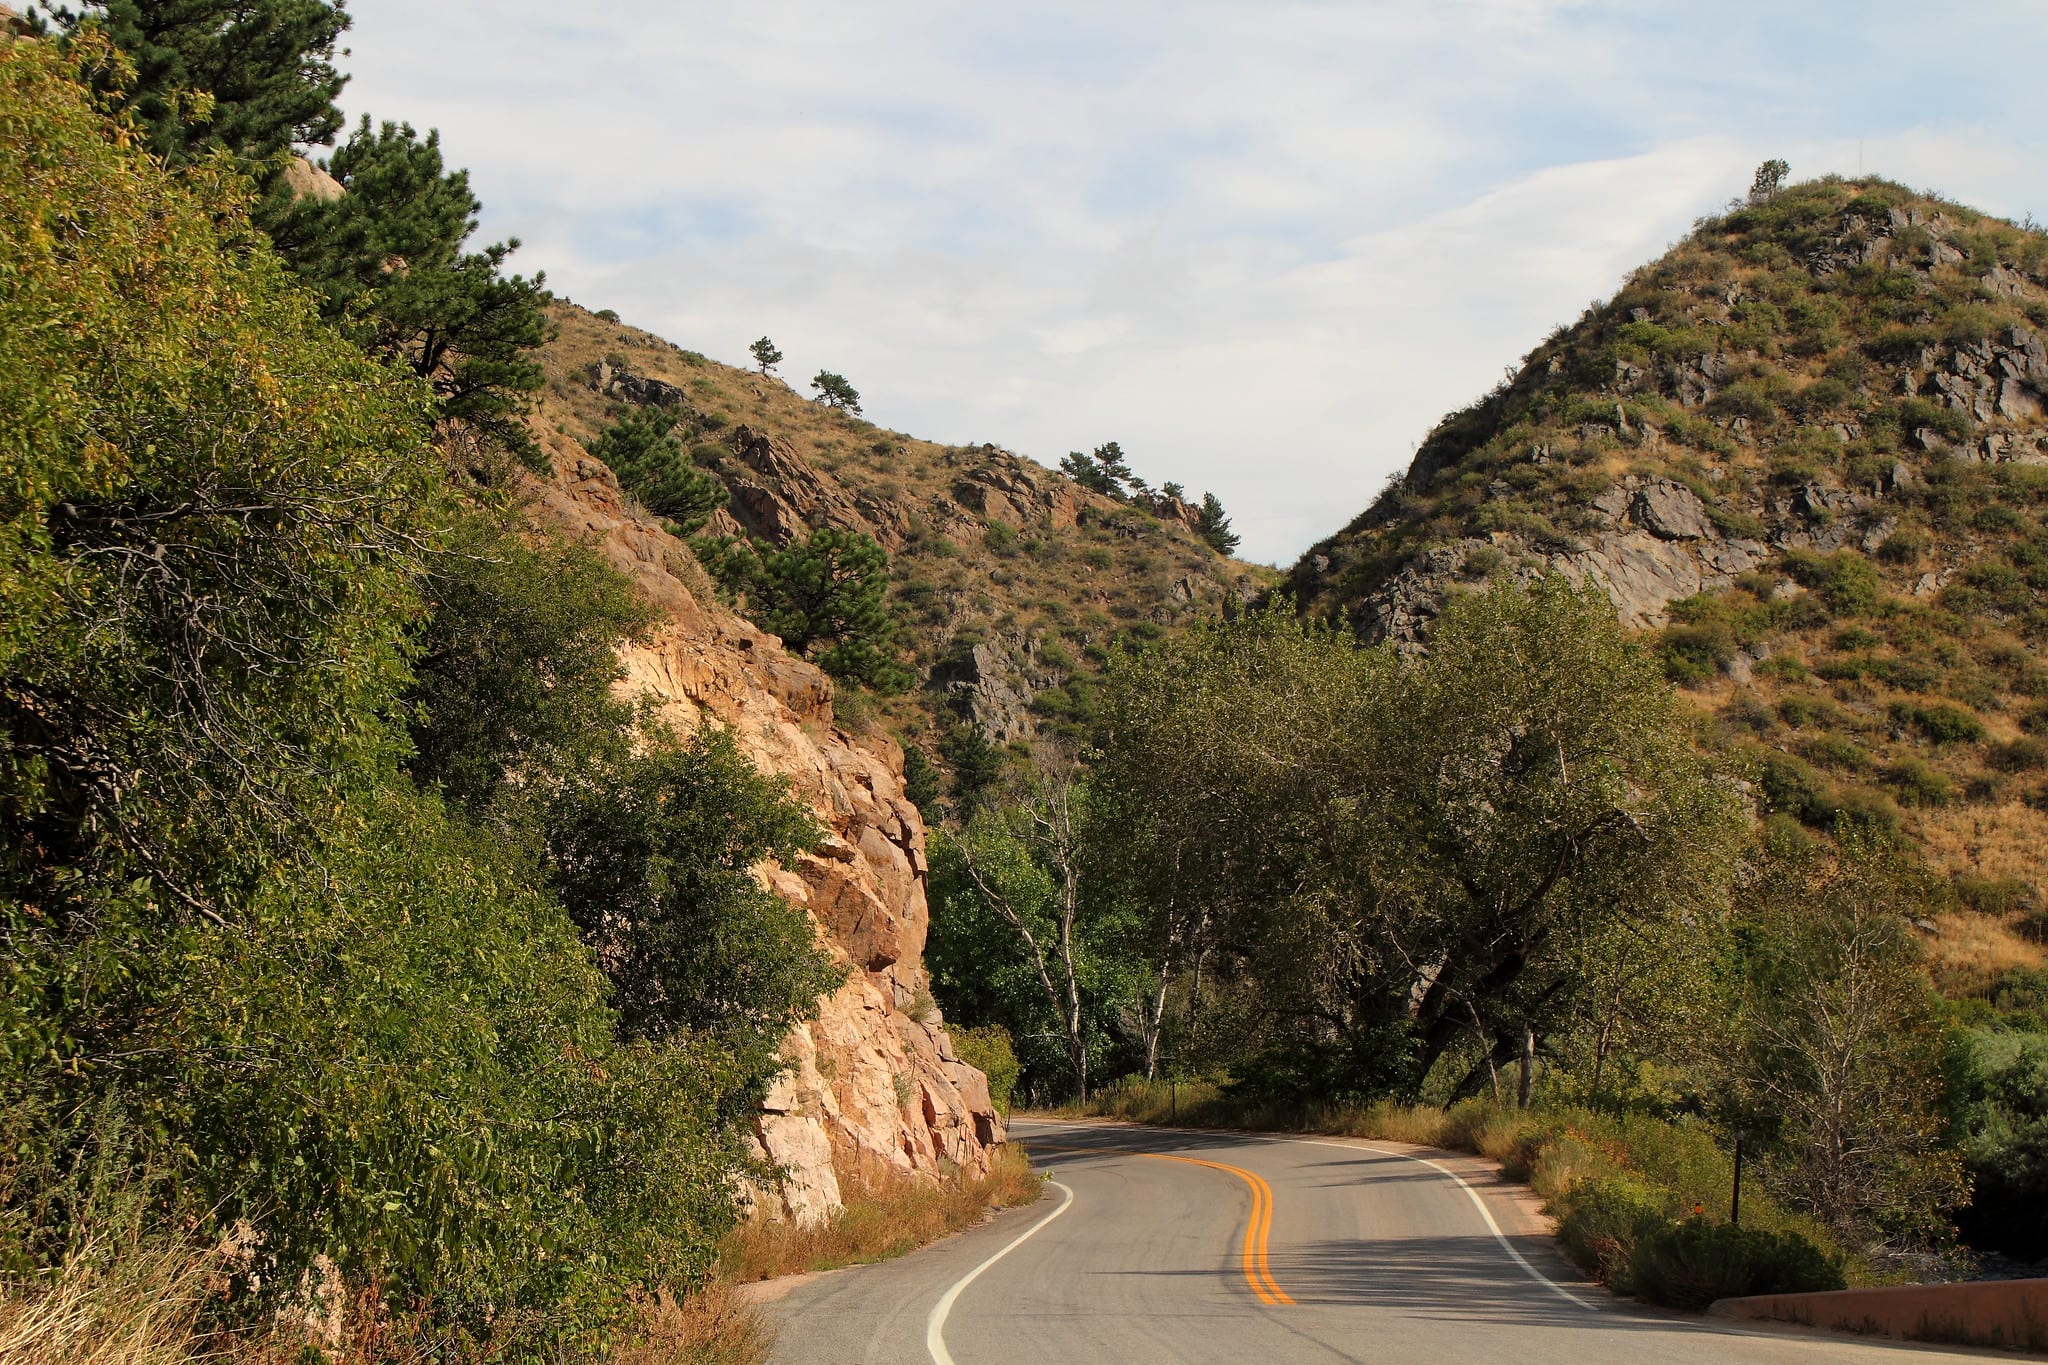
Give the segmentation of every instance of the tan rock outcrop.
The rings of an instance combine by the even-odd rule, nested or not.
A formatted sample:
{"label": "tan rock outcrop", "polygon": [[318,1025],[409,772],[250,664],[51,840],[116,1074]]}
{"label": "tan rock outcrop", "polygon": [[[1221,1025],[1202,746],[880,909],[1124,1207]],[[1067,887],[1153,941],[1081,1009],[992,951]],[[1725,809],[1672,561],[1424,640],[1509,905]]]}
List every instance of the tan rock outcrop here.
{"label": "tan rock outcrop", "polygon": [[790,1067],[768,1094],[758,1126],[761,1148],[786,1174],[769,1197],[783,1215],[804,1223],[823,1218],[842,1202],[838,1171],[885,1169],[924,1178],[953,1166],[984,1172],[1005,1134],[981,1073],[957,1059],[930,996],[921,957],[927,928],[925,834],[917,809],[903,794],[901,749],[885,736],[854,735],[835,723],[830,679],[718,604],[686,549],[627,505],[610,470],[563,436],[539,433],[556,475],[536,488],[535,519],[591,544],[636,582],[668,617],[650,639],[622,652],[630,692],[659,698],[669,719],[684,729],[711,722],[730,727],[742,749],[764,770],[785,775],[831,831],[823,846],[788,866],[763,869],[769,887],[809,912],[823,942],[849,974],[813,1021],[792,1031],[782,1051]]}

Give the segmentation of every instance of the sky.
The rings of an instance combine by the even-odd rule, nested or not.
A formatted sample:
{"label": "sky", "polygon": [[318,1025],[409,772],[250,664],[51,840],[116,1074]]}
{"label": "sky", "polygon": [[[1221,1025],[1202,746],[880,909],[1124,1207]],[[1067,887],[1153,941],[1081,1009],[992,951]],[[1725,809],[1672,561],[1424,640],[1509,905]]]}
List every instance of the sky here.
{"label": "sky", "polygon": [[565,296],[731,364],[765,333],[787,354],[780,372],[802,392],[821,368],[847,376],[878,425],[948,444],[992,442],[1044,462],[1116,439],[1142,477],[1215,492],[1232,515],[1245,557],[1284,565],[1360,512],[1442,416],[1476,399],[1544,338],[1746,189],[1759,162],[1782,156],[1796,178],[1867,170],[2009,217],[2048,216],[2047,4],[2025,3],[1573,3],[1569,0],[1095,1],[864,0],[864,4],[352,0],[344,110],[435,129],[483,203],[481,240],[521,239],[514,263]]}

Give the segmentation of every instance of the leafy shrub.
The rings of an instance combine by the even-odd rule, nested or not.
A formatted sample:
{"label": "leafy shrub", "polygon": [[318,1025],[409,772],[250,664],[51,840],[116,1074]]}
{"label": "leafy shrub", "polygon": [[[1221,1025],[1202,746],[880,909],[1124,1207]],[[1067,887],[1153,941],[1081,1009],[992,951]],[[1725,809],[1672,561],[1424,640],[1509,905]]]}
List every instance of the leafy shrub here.
{"label": "leafy shrub", "polygon": [[2048,767],[2048,740],[2033,736],[2024,736],[2006,744],[1992,746],[1987,756],[1991,766],[2002,771],[2017,772]]}
{"label": "leafy shrub", "polygon": [[1658,651],[1668,678],[1682,684],[1697,684],[1709,680],[1734,657],[1735,645],[1733,634],[1726,624],[1718,622],[1704,625],[1674,625],[1663,631]]}
{"label": "leafy shrub", "polygon": [[1985,728],[1983,722],[1972,710],[1949,703],[1918,704],[1910,703],[1894,703],[1890,713],[1894,723],[1916,730],[1937,744],[1943,745],[1976,741],[1984,738]]}
{"label": "leafy shrub", "polygon": [[1929,550],[1932,542],[1924,533],[1909,529],[1901,529],[1888,536],[1877,551],[1878,557],[1884,562],[1897,565],[1908,565],[1918,562]]}
{"label": "leafy shrub", "polygon": [[1863,615],[1875,611],[1882,597],[1882,584],[1874,567],[1858,553],[1846,550],[1837,553],[1833,558],[1825,581],[1820,589],[1820,596],[1832,612],[1848,615]]}
{"label": "leafy shrub", "polygon": [[1766,1294],[1837,1290],[1845,1287],[1842,1264],[1797,1233],[1779,1233],[1693,1218],[1659,1228],[1638,1241],[1629,1260],[1627,1277],[1630,1290],[1650,1302],[1689,1311],[1700,1311],[1719,1298]]}
{"label": "leafy shrub", "polygon": [[1804,754],[1810,760],[1828,767],[1852,771],[1863,771],[1873,766],[1873,758],[1867,750],[1846,737],[1832,734],[1822,734],[1808,740],[1801,746]]}
{"label": "leafy shrub", "polygon": [[1664,1210],[1665,1200],[1637,1181],[1612,1178],[1585,1182],[1552,1203],[1551,1212],[1558,1217],[1557,1238],[1562,1251],[1583,1270],[1622,1293],[1630,1292],[1630,1268],[1637,1246],[1670,1224]]}
{"label": "leafy shrub", "polygon": [[1779,716],[1787,725],[1797,729],[1816,722],[1827,723],[1834,716],[1836,709],[1831,702],[1807,693],[1790,693],[1780,699],[1777,707]]}
{"label": "leafy shrub", "polygon": [[2014,508],[2002,503],[1991,503],[1979,510],[1972,519],[1974,529],[1990,533],[2023,533],[2031,529],[2031,524],[2025,514]]}
{"label": "leafy shrub", "polygon": [[1831,817],[1836,805],[1830,787],[1810,766],[1791,755],[1773,751],[1766,754],[1759,775],[1759,786],[1769,809],[1785,813],[1807,824],[1824,825]]}
{"label": "leafy shrub", "polygon": [[2033,886],[2016,878],[1995,878],[1971,874],[1961,874],[1954,879],[1952,887],[1958,901],[1970,909],[1979,913],[2002,916],[2033,904],[2036,898]]}
{"label": "leafy shrub", "polygon": [[1009,1032],[998,1024],[973,1028],[949,1025],[947,1031],[959,1060],[983,1072],[987,1078],[991,1097],[998,1112],[1007,1115],[1010,1111],[1012,1096],[1020,1071],[1020,1063],[1012,1045]]}
{"label": "leafy shrub", "polygon": [[1887,768],[1884,779],[1893,787],[1902,803],[1910,807],[1931,807],[1947,805],[1953,796],[1953,788],[1947,776],[1917,758],[1908,758]]}

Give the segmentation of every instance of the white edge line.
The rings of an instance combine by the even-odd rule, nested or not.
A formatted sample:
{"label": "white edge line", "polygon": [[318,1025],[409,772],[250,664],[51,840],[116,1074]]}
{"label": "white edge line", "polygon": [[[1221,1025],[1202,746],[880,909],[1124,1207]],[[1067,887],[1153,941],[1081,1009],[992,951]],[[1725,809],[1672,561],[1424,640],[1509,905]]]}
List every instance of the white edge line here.
{"label": "white edge line", "polygon": [[960,1294],[987,1270],[1067,1211],[1073,1200],[1073,1191],[1067,1186],[1048,1180],[1048,1184],[1062,1192],[1064,1198],[1058,1208],[1034,1224],[978,1265],[950,1287],[934,1306],[927,1319],[926,1347],[934,1365],[956,1365],[944,1342],[943,1329],[950,1311]]}
{"label": "white edge line", "polygon": [[[1315,1145],[1400,1158],[1429,1166],[1455,1181],[1471,1198],[1504,1251],[1528,1274],[1560,1296],[1589,1311],[1602,1311],[1546,1277],[1509,1244],[1476,1190],[1455,1173],[1433,1161],[1394,1150],[1368,1146],[1362,1141],[1338,1142],[1257,1134],[1241,1130],[1176,1128],[1160,1126],[1156,1130],[1204,1135],[1226,1135],[1261,1142]],[[1647,1319],[1663,1326],[1715,1335],[1728,1335],[1781,1341],[1807,1339],[1821,1346],[1853,1344],[1839,1339],[1840,1334],[1804,1334],[1750,1325],[1731,1319],[1708,1321],[1655,1312],[1653,1307]],[[1020,1120],[1025,1125],[1125,1127],[1141,1131],[1149,1126],[1116,1121],[1092,1126],[1087,1120]],[[948,1299],[1008,1250],[1007,1246],[955,1287]],[[955,1365],[940,1341],[934,1352],[935,1365]],[[1908,1345],[1887,1339],[1886,1344],[1898,1349],[1911,1349]],[[1040,1223],[1018,1238],[1011,1248],[1036,1231]],[[1940,1348],[1921,1346],[1922,1353],[1938,1354]],[[1043,1221],[1047,1222],[1066,1210],[1066,1203]],[[932,1333],[928,1333],[927,1347],[932,1345]],[[1071,1201],[1071,1191],[1060,1187]],[[1976,1354],[1991,1354],[1980,1349]]]}
{"label": "white edge line", "polygon": [[1424,1165],[1452,1180],[1468,1197],[1503,1251],[1527,1274],[1560,1297],[1588,1311],[1597,1311],[1594,1307],[1543,1274],[1516,1249],[1502,1231],[1479,1192],[1454,1171],[1430,1159],[1394,1150],[1368,1146],[1362,1143],[1345,1143],[1293,1138],[1269,1138],[1268,1141],[1288,1142],[1298,1145],[1314,1145],[1394,1157]]}

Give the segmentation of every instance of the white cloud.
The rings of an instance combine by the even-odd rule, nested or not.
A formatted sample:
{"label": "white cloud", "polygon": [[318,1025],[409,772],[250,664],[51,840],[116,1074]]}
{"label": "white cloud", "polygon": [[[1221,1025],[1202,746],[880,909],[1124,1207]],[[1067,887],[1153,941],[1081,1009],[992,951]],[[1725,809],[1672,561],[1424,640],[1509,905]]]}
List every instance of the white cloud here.
{"label": "white cloud", "polygon": [[852,378],[877,421],[944,441],[996,440],[1043,459],[1117,438],[1145,476],[1215,490],[1235,515],[1249,554],[1282,561],[1351,518],[1443,412],[1471,400],[1543,336],[1745,184],[1757,160],[1784,154],[1800,174],[1868,167],[2015,215],[2048,202],[2026,38],[2044,25],[2021,8],[1996,16],[2006,41],[1978,52],[1975,82],[1928,81],[1958,55],[1899,3],[1799,9],[1737,3],[1695,13],[1624,3],[1482,0],[1453,4],[1074,3],[673,6],[638,0],[570,12],[533,0],[425,5],[357,0],[349,106],[436,126],[486,202],[485,231],[525,239],[520,264],[590,306],[609,306],[684,345],[735,361],[764,330],[786,349],[793,377],[828,367]]}

